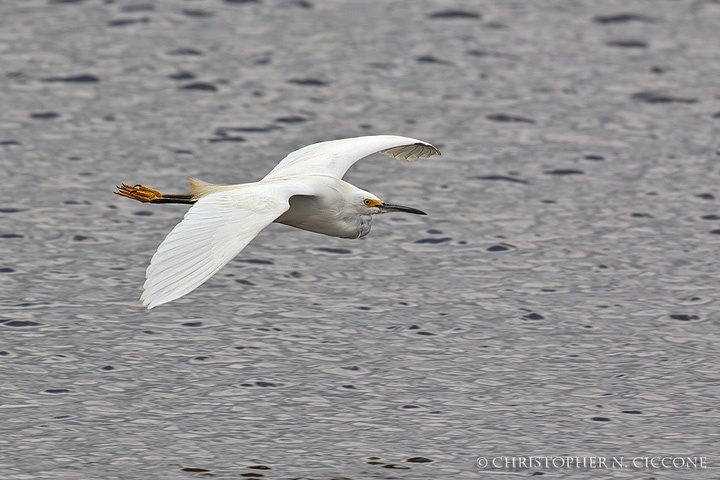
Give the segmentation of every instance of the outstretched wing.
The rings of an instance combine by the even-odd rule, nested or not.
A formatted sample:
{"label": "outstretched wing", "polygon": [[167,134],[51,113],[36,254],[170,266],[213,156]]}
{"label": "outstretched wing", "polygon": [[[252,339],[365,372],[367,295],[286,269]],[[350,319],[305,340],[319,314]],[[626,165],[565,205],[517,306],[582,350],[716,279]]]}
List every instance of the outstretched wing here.
{"label": "outstretched wing", "polygon": [[379,135],[343,139],[318,143],[307,146],[289,154],[263,180],[287,178],[308,173],[324,175],[330,175],[340,179],[354,163],[374,153],[380,153],[403,160],[414,161],[421,157],[428,157],[441,154],[433,145],[419,140],[401,136]]}
{"label": "outstretched wing", "polygon": [[213,193],[202,197],[192,206],[183,219],[168,235],[158,248],[147,270],[141,301],[149,309],[176,299],[192,291],[209,279],[249,244],[267,226],[289,209],[289,198],[295,195],[313,194],[301,184],[295,182],[271,183],[260,185],[256,183],[240,185],[234,189]]}

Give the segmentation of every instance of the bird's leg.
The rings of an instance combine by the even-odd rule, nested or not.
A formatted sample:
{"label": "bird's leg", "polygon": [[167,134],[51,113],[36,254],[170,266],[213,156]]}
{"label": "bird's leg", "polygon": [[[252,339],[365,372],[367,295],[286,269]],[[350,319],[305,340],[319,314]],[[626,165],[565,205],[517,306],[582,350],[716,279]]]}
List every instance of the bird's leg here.
{"label": "bird's leg", "polygon": [[146,203],[168,203],[191,204],[196,202],[192,194],[163,194],[156,190],[139,184],[132,186],[125,184],[121,184],[114,193],[121,196]]}

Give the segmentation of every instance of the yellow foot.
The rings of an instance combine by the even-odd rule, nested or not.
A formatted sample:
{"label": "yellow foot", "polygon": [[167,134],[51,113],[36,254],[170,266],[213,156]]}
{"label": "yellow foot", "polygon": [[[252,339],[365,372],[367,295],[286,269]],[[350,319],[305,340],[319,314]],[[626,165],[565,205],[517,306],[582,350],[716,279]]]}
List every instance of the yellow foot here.
{"label": "yellow foot", "polygon": [[117,187],[118,191],[114,192],[115,194],[135,200],[142,202],[153,202],[163,198],[163,194],[156,190],[139,184],[132,186],[125,184],[120,184],[122,185]]}
{"label": "yellow foot", "polygon": [[115,194],[145,203],[164,203],[191,204],[195,203],[196,199],[194,199],[192,194],[163,194],[156,190],[139,184],[132,186],[123,184],[117,187],[118,191],[114,192]]}

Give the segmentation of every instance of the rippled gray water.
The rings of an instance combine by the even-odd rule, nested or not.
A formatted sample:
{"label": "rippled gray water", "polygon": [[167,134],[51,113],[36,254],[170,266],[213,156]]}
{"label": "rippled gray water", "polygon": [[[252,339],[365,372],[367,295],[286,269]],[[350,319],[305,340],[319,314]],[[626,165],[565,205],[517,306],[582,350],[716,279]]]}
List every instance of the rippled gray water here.
{"label": "rippled gray water", "polygon": [[[647,455],[704,456],[718,466],[720,210],[720,89],[720,3],[708,2],[365,2],[309,0],[116,2],[66,1],[5,2],[0,7],[0,184],[0,472],[8,479],[190,479],[194,478],[421,479],[481,477],[475,458],[509,455],[640,456]],[[188,175],[226,184],[259,179],[290,151],[315,141],[377,133],[403,134],[435,143],[445,155],[409,165],[378,156],[355,166],[346,179],[390,201],[424,209],[429,217],[390,215],[375,219],[372,234],[359,241],[333,239],[274,224],[211,281],[187,297],[149,312],[138,301],[149,256],[186,210],[181,206],[146,206],[111,195],[116,183],[141,183],[170,191],[182,190]],[[600,471],[535,468],[514,472],[516,476],[639,478],[716,478],[717,470],[607,469]]]}

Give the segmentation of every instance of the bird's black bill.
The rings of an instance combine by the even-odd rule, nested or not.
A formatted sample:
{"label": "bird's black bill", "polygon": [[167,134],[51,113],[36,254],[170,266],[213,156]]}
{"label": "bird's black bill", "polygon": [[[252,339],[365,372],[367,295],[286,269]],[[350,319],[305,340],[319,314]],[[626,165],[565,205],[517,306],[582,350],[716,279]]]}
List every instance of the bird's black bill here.
{"label": "bird's black bill", "polygon": [[426,213],[420,210],[414,208],[403,206],[384,203],[378,207],[385,213],[390,212],[402,212],[421,215],[427,215]]}

